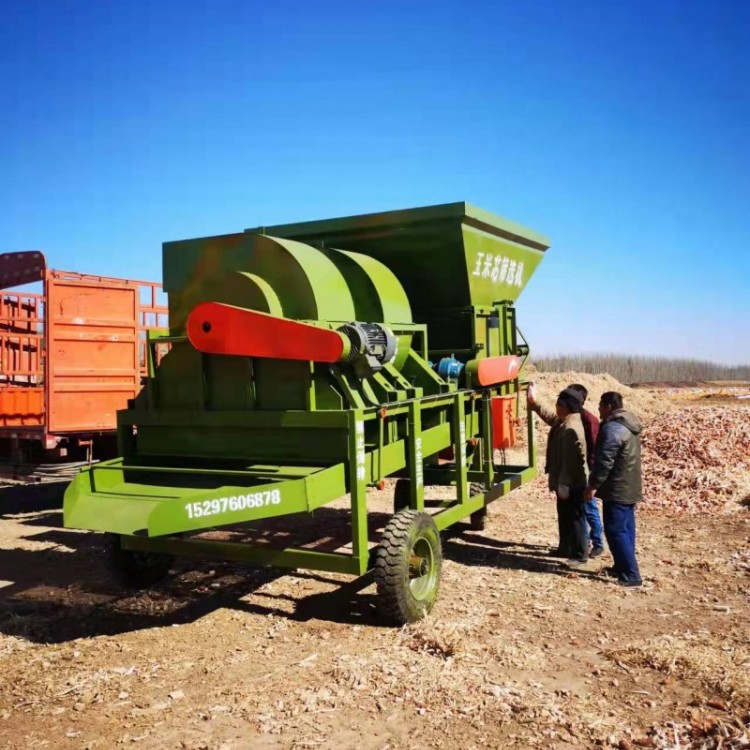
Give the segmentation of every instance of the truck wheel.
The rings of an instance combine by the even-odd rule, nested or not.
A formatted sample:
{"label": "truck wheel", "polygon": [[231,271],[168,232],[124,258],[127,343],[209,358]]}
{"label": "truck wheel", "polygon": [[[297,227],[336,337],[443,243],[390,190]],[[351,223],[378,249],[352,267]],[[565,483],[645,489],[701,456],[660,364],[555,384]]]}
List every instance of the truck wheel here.
{"label": "truck wheel", "polygon": [[378,603],[380,611],[386,618],[399,625],[416,622],[424,618],[431,610],[436,600],[439,588],[442,559],[440,536],[436,524],[429,514],[407,509],[396,514],[385,527],[376,555],[374,574],[379,598]]}
{"label": "truck wheel", "polygon": [[394,492],[394,515],[405,509],[409,509],[410,499],[410,480],[408,479],[401,478],[396,481]]}
{"label": "truck wheel", "polygon": [[[471,530],[482,531],[486,529],[487,519],[487,506],[481,508],[470,515],[470,523],[469,525]],[[484,483],[472,483],[470,486],[470,496],[474,496],[478,494],[483,494],[486,492]]]}
{"label": "truck wheel", "polygon": [[111,559],[113,571],[121,583],[129,587],[138,588],[147,588],[165,577],[174,561],[174,556],[164,553],[146,552],[123,549],[121,545],[121,537],[117,535],[111,535],[110,542]]}

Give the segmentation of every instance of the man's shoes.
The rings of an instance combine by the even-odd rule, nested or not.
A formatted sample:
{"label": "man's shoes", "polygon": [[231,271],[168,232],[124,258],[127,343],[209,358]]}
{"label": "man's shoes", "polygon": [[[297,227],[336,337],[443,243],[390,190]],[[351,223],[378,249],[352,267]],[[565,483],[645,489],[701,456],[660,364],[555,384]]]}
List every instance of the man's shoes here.
{"label": "man's shoes", "polygon": [[575,569],[584,567],[588,564],[588,560],[583,560],[576,558],[570,558],[565,561],[567,567]]}
{"label": "man's shoes", "polygon": [[619,586],[626,587],[639,587],[643,586],[643,580],[623,580],[621,579],[617,582]]}
{"label": "man's shoes", "polygon": [[610,566],[611,567],[606,567],[601,570],[601,574],[607,577],[620,579],[620,575],[618,571],[614,567]]}
{"label": "man's shoes", "polygon": [[604,548],[600,546],[596,546],[591,549],[589,555],[591,558],[595,558],[600,556],[604,553]]}

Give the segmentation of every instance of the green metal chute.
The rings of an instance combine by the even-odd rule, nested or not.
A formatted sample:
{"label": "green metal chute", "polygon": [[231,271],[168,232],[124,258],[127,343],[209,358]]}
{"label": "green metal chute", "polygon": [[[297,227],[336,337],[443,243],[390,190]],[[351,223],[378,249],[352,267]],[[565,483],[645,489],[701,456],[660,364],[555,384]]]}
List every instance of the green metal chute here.
{"label": "green metal chute", "polygon": [[[336,497],[345,494],[346,488],[343,463],[328,467],[257,467],[244,470],[193,470],[187,474],[193,483],[185,487],[186,474],[175,468],[129,465],[118,459],[87,468],[79,476],[67,492],[64,513],[64,524],[68,526],[128,535],[155,537],[200,531],[208,526],[219,527],[255,521],[262,519],[312,511],[324,502],[326,489]],[[95,502],[86,501],[95,494]]]}

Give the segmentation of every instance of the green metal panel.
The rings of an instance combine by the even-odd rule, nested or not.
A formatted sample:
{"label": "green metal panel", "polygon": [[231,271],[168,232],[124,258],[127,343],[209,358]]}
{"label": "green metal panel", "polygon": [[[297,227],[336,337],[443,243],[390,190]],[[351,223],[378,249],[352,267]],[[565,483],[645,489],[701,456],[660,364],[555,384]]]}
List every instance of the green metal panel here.
{"label": "green metal panel", "polygon": [[543,257],[543,251],[496,235],[472,226],[463,226],[462,235],[468,274],[470,300],[472,304],[478,306],[491,306],[498,300],[516,301],[521,292]]}
{"label": "green metal panel", "polygon": [[[366,255],[342,250],[333,249],[323,251],[335,264],[347,281],[355,303],[355,315],[353,319],[358,321],[379,322],[402,325],[412,323],[412,316],[409,301],[403,288],[389,269],[379,261]],[[411,345],[411,332],[398,336],[398,348],[394,365],[400,370],[408,356]]]}
{"label": "green metal panel", "polygon": [[138,428],[138,455],[158,457],[180,457],[189,458],[199,456],[204,460],[224,458],[249,461],[258,460],[276,461],[282,458],[287,461],[331,461],[344,460],[347,435],[345,431],[323,433],[315,428],[292,430],[283,428],[254,430],[246,427],[201,427],[196,423],[187,428],[164,425]]}
{"label": "green metal panel", "polygon": [[[239,242],[235,234],[223,237],[164,244],[165,289],[169,296],[170,329],[174,332],[183,329],[188,314],[197,303],[204,301],[224,302],[250,308],[260,300],[261,312],[280,303],[284,315],[289,318],[311,320],[354,320],[354,305],[348,285],[332,261],[318,250],[297,241],[257,235],[244,235]],[[227,287],[227,279],[233,279],[235,283]],[[236,272],[247,274],[243,277]]]}
{"label": "green metal panel", "polygon": [[[284,314],[282,305],[277,293],[268,281],[257,274],[231,269],[204,278],[198,286],[198,278],[187,299],[185,308],[186,312],[199,302],[218,301],[228,304],[252,309],[279,316]],[[173,320],[173,328],[184,324],[184,311],[182,311],[181,318]]]}
{"label": "green metal panel", "polygon": [[346,279],[354,299],[355,311],[354,319],[360,321],[397,323],[398,325],[412,323],[411,306],[404,290],[387,267],[379,261],[366,255],[342,250],[333,249],[321,251],[331,259]]}
{"label": "green metal panel", "polygon": [[354,302],[346,280],[330,259],[316,249],[297,241],[258,236],[252,239],[253,250],[249,265],[277,291],[286,317],[297,319],[322,320],[350,320],[354,318]]}

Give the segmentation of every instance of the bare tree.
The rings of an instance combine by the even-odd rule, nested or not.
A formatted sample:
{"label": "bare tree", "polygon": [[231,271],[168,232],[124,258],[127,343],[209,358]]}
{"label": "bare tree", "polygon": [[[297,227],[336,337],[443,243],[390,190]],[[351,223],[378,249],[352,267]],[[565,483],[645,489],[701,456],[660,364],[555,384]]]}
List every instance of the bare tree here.
{"label": "bare tree", "polygon": [[546,356],[533,357],[533,363],[540,371],[559,372],[582,372],[594,374],[608,373],[625,384],[660,382],[735,381],[750,381],[750,365],[735,366],[690,359],[676,359],[616,354],[561,354]]}

